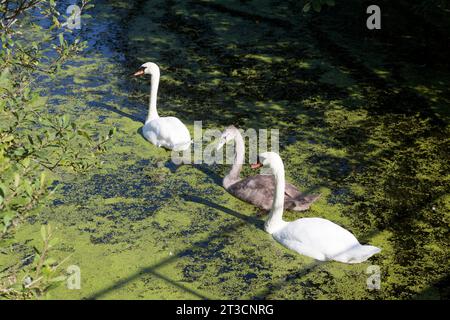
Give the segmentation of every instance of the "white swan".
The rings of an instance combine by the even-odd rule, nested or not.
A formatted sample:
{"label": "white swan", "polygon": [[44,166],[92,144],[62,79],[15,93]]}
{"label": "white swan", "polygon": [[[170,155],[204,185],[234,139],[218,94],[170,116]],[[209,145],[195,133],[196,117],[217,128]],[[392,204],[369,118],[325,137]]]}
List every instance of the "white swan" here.
{"label": "white swan", "polygon": [[276,183],[276,189],[273,204],[268,219],[265,224],[265,229],[275,239],[286,247],[299,253],[321,261],[334,260],[345,263],[359,263],[364,261],[373,255],[381,251],[381,249],[370,245],[361,245],[353,234],[336,224],[328,220],[320,218],[303,218],[290,222],[283,221],[282,216],[284,207],[285,178],[283,162],[278,154],[273,152],[267,152],[259,154],[258,163],[252,165],[253,170],[264,165],[271,168],[275,177]]}
{"label": "white swan", "polygon": [[147,62],[140,67],[133,75],[135,77],[147,74],[151,75],[151,86],[149,106],[148,116],[142,130],[144,137],[158,147],[163,147],[172,150],[179,151],[186,150],[191,145],[191,139],[190,134],[186,126],[176,117],[159,117],[156,104],[157,100],[157,94],[160,76],[160,69],[155,63]]}

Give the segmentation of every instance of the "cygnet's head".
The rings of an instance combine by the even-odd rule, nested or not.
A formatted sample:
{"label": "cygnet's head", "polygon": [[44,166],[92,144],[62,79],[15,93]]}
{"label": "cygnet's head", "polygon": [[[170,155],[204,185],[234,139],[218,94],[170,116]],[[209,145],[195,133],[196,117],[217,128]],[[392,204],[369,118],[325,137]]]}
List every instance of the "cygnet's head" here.
{"label": "cygnet's head", "polygon": [[225,129],[218,141],[218,143],[216,147],[216,150],[220,150],[223,146],[224,145],[235,138],[237,133],[238,133],[238,129],[235,126],[231,125]]}

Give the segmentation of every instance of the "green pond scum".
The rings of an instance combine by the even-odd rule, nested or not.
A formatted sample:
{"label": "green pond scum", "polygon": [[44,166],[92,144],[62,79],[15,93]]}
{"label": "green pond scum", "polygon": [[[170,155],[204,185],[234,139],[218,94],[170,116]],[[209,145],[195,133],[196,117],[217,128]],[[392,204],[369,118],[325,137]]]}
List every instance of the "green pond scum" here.
{"label": "green pond scum", "polygon": [[[137,0],[133,1],[97,1],[81,31],[89,47],[73,61],[67,63],[56,78],[43,79],[40,85],[48,98],[49,111],[88,121],[102,131],[118,128],[99,167],[84,175],[62,171],[53,173],[56,191],[18,230],[14,237],[15,249],[0,256],[0,265],[5,266],[23,259],[38,242],[41,224],[52,224],[60,241],[53,254],[61,259],[70,256],[65,265],[77,265],[81,272],[81,288],[73,291],[62,285],[49,292],[51,299],[448,299],[450,283],[450,191],[449,136],[450,77],[448,59],[438,49],[444,40],[431,38],[427,44],[419,41],[425,31],[402,18],[396,24],[386,18],[382,31],[372,33],[365,28],[366,12],[362,1],[336,1],[336,6],[318,13],[302,13],[302,1],[249,1],[227,0],[209,1]],[[133,79],[128,76],[146,61],[153,61],[162,68],[158,97],[159,115],[179,117],[193,134],[193,121],[203,120],[203,129],[216,128],[221,130],[232,124],[240,128],[280,129],[280,154],[285,164],[286,179],[304,191],[323,195],[307,212],[285,212],[285,219],[290,221],[303,217],[323,217],[353,232],[360,242],[382,248],[381,252],[363,263],[353,265],[334,262],[319,262],[283,247],[264,231],[263,225],[267,215],[227,193],[220,185],[230,166],[198,164],[176,166],[171,163],[171,152],[154,146],[143,138],[141,131],[147,112],[150,78]],[[380,289],[368,290],[371,266],[380,267]],[[403,16],[402,2],[389,8],[391,15]],[[422,58],[411,55],[411,51],[421,52]],[[242,175],[252,174],[245,167]]]}

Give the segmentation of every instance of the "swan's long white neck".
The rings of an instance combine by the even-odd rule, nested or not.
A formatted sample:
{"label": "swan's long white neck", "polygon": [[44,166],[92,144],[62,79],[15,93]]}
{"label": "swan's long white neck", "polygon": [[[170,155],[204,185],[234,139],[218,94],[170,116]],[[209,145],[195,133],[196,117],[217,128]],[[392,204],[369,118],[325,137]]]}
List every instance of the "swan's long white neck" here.
{"label": "swan's long white neck", "polygon": [[271,234],[275,232],[286,225],[282,218],[284,207],[285,181],[284,164],[283,166],[283,162],[277,163],[277,166],[273,168],[273,172],[276,184],[274,198],[271,210],[268,219],[265,224],[265,230]]}
{"label": "swan's long white neck", "polygon": [[150,97],[148,115],[146,121],[146,123],[155,119],[159,118],[159,116],[157,110],[157,95],[159,83],[160,76],[159,74],[155,72],[151,77],[151,84]]}
{"label": "swan's long white neck", "polygon": [[239,131],[236,128],[235,141],[235,157],[232,168],[223,181],[223,185],[225,189],[226,189],[235,182],[240,179],[240,173],[242,169],[242,166],[244,162],[245,154],[245,147],[243,138]]}

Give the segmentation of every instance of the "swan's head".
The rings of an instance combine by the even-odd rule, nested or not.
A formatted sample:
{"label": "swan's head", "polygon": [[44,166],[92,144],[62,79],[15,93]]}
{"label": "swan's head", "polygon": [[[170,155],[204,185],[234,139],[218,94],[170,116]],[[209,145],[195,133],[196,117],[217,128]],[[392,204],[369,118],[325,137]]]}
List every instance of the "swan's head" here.
{"label": "swan's head", "polygon": [[152,62],[148,62],[141,65],[141,67],[132,75],[136,77],[146,75],[144,74],[151,75],[155,75],[159,76],[160,75],[160,71],[159,66]]}
{"label": "swan's head", "polygon": [[238,130],[235,126],[231,125],[225,129],[218,141],[218,143],[216,147],[216,150],[220,150],[223,146],[224,145],[235,138],[238,131]]}
{"label": "swan's head", "polygon": [[260,153],[258,156],[257,162],[253,164],[251,164],[251,168],[253,169],[257,169],[263,166],[272,169],[273,173],[276,174],[280,172],[280,170],[284,170],[284,167],[283,162],[281,158],[277,153],[273,152],[263,152],[265,153]]}

